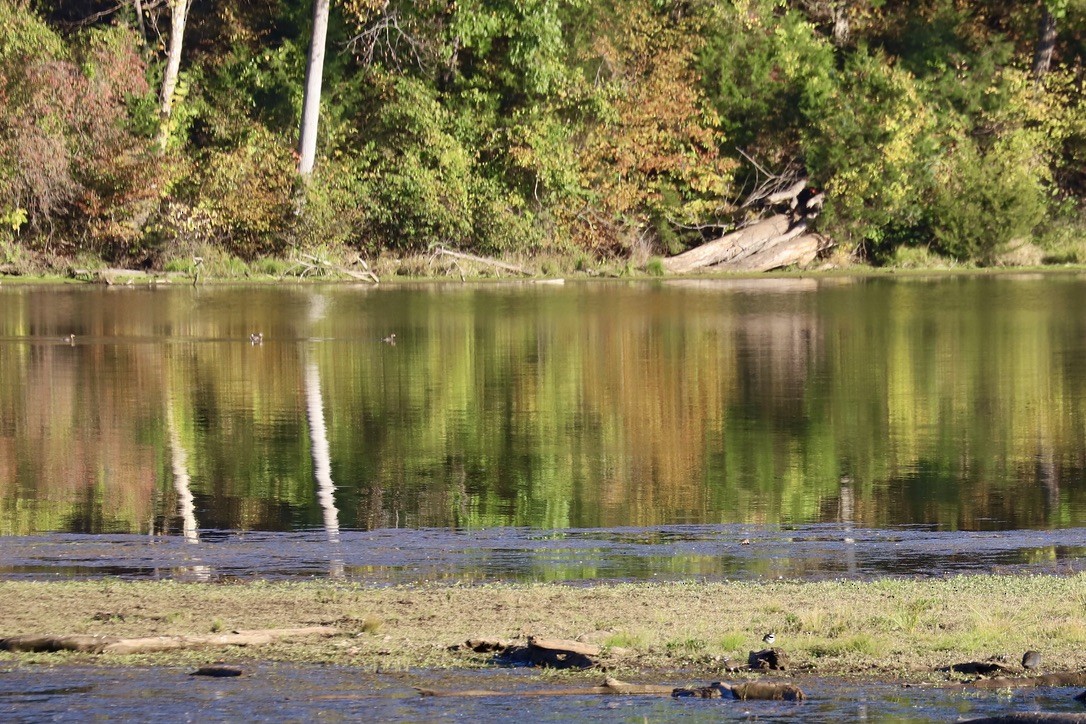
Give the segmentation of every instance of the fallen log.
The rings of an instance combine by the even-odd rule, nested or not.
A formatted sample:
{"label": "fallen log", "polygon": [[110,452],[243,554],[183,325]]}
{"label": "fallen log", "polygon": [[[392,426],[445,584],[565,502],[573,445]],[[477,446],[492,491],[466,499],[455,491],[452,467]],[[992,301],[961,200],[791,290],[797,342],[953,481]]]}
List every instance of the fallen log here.
{"label": "fallen log", "polygon": [[752,247],[760,247],[770,240],[775,239],[787,233],[791,224],[789,217],[784,214],[778,214],[726,235],[673,257],[663,260],[664,269],[670,273],[681,274],[725,262],[738,257],[745,256],[745,251]]}
{"label": "fallen log", "polygon": [[600,653],[599,647],[574,641],[549,639],[533,636],[528,639],[529,656],[532,664],[554,668],[590,668],[598,665],[595,659]]}
{"label": "fallen log", "polygon": [[320,269],[329,269],[358,280],[371,282],[376,285],[380,283],[379,277],[369,269],[368,264],[359,256],[356,260],[363,268],[363,272],[357,272],[329,261],[310,254],[301,253],[298,265],[303,267],[302,272],[298,275],[304,277]]}
{"label": "fallen log", "polygon": [[821,247],[821,238],[817,235],[805,233],[805,225],[799,224],[794,231],[798,231],[795,236],[791,236],[792,231],[778,239],[767,242],[758,250],[746,256],[715,265],[714,268],[735,271],[763,272],[793,266],[803,267],[814,261]]}
{"label": "fallen log", "polygon": [[508,271],[514,272],[526,276],[530,276],[530,273],[521,267],[509,264],[491,258],[450,250],[438,245],[434,250],[434,255],[444,255],[449,256],[455,259],[459,259],[491,266]]}
{"label": "fallen log", "polygon": [[338,633],[337,628],[324,626],[313,627],[236,631],[228,634],[167,636],[132,638],[85,635],[40,635],[36,634],[20,635],[0,639],[0,650],[23,652],[50,652],[69,651],[100,654],[125,654],[150,653],[183,649],[225,646],[246,646],[266,644],[284,638],[313,635],[332,635]]}

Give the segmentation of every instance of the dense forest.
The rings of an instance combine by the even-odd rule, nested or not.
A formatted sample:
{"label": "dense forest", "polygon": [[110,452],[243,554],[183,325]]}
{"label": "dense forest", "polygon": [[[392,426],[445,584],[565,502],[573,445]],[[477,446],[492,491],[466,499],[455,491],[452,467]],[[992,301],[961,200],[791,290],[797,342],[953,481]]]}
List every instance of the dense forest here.
{"label": "dense forest", "polygon": [[[59,262],[182,270],[200,257],[254,263],[301,253],[370,258],[408,256],[438,245],[485,255],[647,263],[698,246],[769,212],[767,198],[802,179],[825,200],[813,224],[832,254],[876,264],[990,263],[1026,247],[1023,263],[1086,262],[1086,98],[1086,0],[902,0],[335,0],[101,0],[0,0],[0,269]],[[308,67],[316,68],[320,113],[312,171],[300,140]],[[326,17],[326,42],[312,28]]]}

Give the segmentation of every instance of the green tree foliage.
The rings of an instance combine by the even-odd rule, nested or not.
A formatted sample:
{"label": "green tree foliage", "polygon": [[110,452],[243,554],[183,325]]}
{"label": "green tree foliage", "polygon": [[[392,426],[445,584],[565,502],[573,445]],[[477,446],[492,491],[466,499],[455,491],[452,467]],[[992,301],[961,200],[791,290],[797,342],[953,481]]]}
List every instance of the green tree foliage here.
{"label": "green tree foliage", "polygon": [[[237,4],[221,0],[193,3],[166,155],[152,160],[145,155],[155,122],[153,89],[160,84],[164,51],[151,30],[169,25],[165,8],[146,3],[144,39],[128,4],[109,13],[87,2],[0,0],[0,147],[0,227],[23,245],[159,263],[209,245],[246,258],[320,243],[371,253],[409,253],[439,242],[487,252],[529,253],[552,249],[611,256],[678,251],[740,221],[737,205],[771,171],[806,175],[828,195],[818,231],[874,260],[891,258],[897,246],[923,244],[962,260],[988,262],[1010,243],[1056,228],[1082,228],[1086,177],[1086,110],[1082,98],[1086,0],[967,3],[950,0],[491,0],[344,0],[332,4],[316,174],[304,188],[292,172],[312,5],[305,0]],[[1033,66],[1044,10],[1057,21],[1050,65],[1042,76]]]}

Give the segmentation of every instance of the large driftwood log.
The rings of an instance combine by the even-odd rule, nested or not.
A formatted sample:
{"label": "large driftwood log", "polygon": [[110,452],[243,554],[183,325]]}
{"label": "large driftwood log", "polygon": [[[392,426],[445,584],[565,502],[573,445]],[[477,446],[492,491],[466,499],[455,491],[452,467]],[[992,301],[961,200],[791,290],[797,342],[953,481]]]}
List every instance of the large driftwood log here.
{"label": "large driftwood log", "polygon": [[821,247],[821,239],[818,235],[803,233],[806,229],[797,227],[798,234],[791,237],[791,233],[766,243],[756,251],[747,256],[717,265],[714,268],[727,270],[761,272],[793,266],[806,266],[815,260]]}
{"label": "large driftwood log", "polygon": [[313,627],[237,631],[227,634],[166,636],[134,638],[123,638],[108,636],[70,635],[20,635],[0,639],[0,650],[24,652],[47,652],[70,651],[101,654],[124,654],[149,653],[182,649],[225,646],[246,646],[267,644],[279,639],[313,635],[333,635],[339,632],[336,628],[325,626]]}
{"label": "large driftwood log", "polygon": [[768,218],[678,255],[664,260],[663,265],[668,272],[678,274],[688,273],[695,270],[729,261],[737,257],[744,256],[747,249],[754,247],[761,248],[769,240],[775,239],[787,233],[791,224],[788,215],[780,214]]}

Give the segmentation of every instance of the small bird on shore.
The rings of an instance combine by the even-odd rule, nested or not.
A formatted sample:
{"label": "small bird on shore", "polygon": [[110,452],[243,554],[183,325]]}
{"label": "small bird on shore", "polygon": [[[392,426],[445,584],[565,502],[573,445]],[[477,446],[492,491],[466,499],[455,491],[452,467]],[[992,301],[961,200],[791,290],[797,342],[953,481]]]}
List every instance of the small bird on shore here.
{"label": "small bird on shore", "polygon": [[252,345],[261,345],[263,341],[263,333],[251,333],[249,337],[250,341]]}
{"label": "small bird on shore", "polygon": [[382,341],[387,344],[395,346],[396,342],[396,334],[392,332],[389,336],[385,337]]}
{"label": "small bird on shore", "polygon": [[771,632],[764,635],[762,639],[767,646],[772,647],[775,641],[775,633]]}
{"label": "small bird on shore", "polygon": [[1022,658],[1022,667],[1029,670],[1040,668],[1042,658],[1040,652],[1034,650],[1030,650],[1025,652]]}

